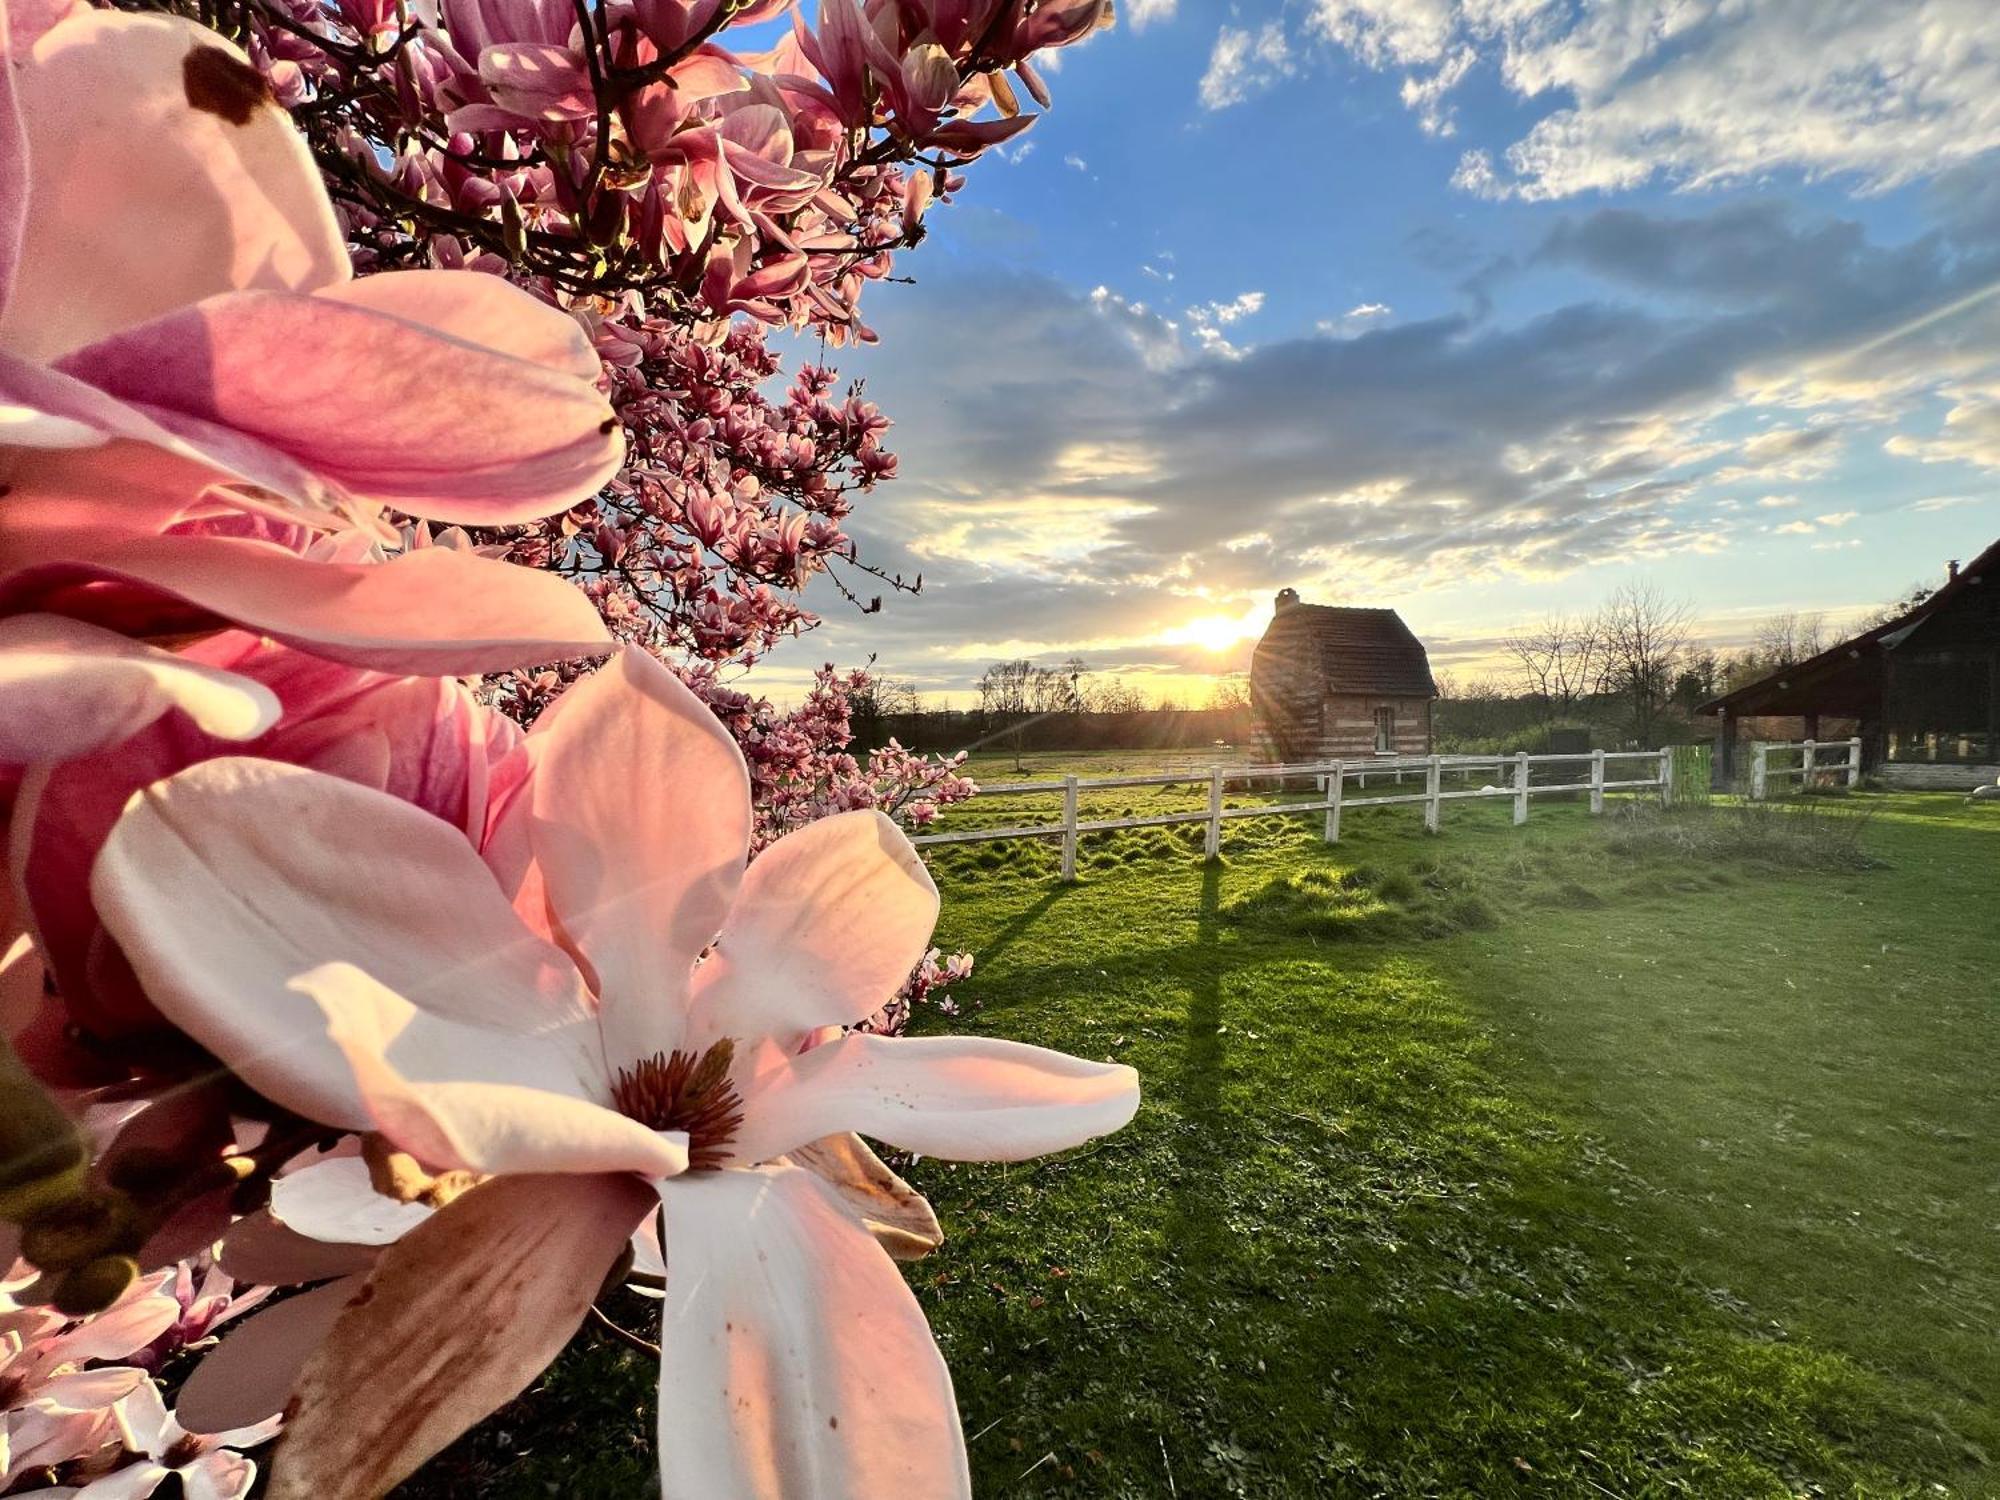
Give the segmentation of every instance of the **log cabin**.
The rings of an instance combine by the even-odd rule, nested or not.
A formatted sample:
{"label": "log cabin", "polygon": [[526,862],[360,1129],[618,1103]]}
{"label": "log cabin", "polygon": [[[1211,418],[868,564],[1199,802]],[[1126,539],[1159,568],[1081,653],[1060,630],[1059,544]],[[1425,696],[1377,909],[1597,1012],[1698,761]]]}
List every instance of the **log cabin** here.
{"label": "log cabin", "polygon": [[1432,707],[1438,695],[1425,648],[1393,609],[1304,604],[1295,588],[1277,593],[1274,616],[1252,654],[1251,687],[1258,753],[1272,761],[1289,763],[1430,754],[1432,749]]}

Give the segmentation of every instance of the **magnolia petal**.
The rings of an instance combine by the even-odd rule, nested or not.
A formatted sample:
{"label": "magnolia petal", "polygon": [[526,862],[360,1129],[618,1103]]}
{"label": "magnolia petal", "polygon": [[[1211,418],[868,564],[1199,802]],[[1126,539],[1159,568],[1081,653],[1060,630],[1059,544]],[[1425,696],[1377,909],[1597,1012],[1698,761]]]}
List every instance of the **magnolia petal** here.
{"label": "magnolia petal", "polygon": [[43,360],[217,292],[249,287],[308,289],[348,279],[348,255],[308,149],[249,61],[215,33],[181,17],[85,11],[59,22],[38,39],[12,81],[25,125],[32,198],[10,298],[0,320],[0,349]]}
{"label": "magnolia petal", "polygon": [[[295,987],[315,995],[329,1017],[328,1034],[343,1051],[373,1125],[394,1144],[428,1165],[482,1174],[631,1172],[650,1177],[670,1177],[688,1169],[687,1138],[683,1132],[657,1132],[564,1086],[567,1080],[516,1082],[503,1078],[463,1078],[431,1055],[438,1042],[474,1053],[481,1044],[445,1029],[409,1048],[398,1045],[404,1036],[430,1030],[408,1004],[350,965],[331,965],[297,980]],[[466,1056],[456,1066],[470,1073],[502,1074],[499,1060]],[[404,1051],[433,1076],[413,1079],[399,1069]],[[529,1039],[504,1038],[517,1046]]]}
{"label": "magnolia petal", "polygon": [[713,951],[697,971],[687,1039],[697,1052],[719,1037],[772,1037],[788,1052],[811,1030],[854,1023],[877,1010],[896,993],[925,953],[940,905],[936,888],[912,844],[888,817],[872,808],[819,819],[777,841],[750,864]]}
{"label": "magnolia petal", "polygon": [[325,1339],[351,1299],[360,1291],[366,1278],[357,1273],[267,1306],[240,1322],[198,1364],[176,1396],[176,1413],[183,1426],[194,1432],[217,1433],[263,1421],[283,1411],[301,1369]]}
{"label": "magnolia petal", "polygon": [[886,1252],[898,1260],[917,1260],[943,1245],[943,1231],[928,1201],[887,1166],[858,1136],[845,1133],[807,1144],[789,1152],[786,1159],[817,1174],[860,1219]]}
{"label": "magnolia petal", "polygon": [[1138,1075],[1128,1066],[1089,1062],[1063,1053],[999,1039],[969,1036],[894,1038],[855,1033],[810,1050],[756,1080],[734,1149],[738,1161],[765,1161],[831,1134],[851,1131],[916,1153],[956,1160],[1011,1161],[1062,1150],[1124,1127],[1139,1105]]}
{"label": "magnolia petal", "polygon": [[[25,45],[26,39],[15,41],[7,0],[0,0],[0,325],[4,325],[5,313],[24,239],[29,205],[30,179],[29,145],[25,123],[21,116],[12,62],[16,49]],[[0,1454],[0,1472],[5,1472],[6,1459]]]}
{"label": "magnolia petal", "polygon": [[245,1500],[254,1485],[258,1470],[255,1461],[227,1448],[220,1448],[203,1454],[175,1471],[180,1479],[186,1500]]}
{"label": "magnolia petal", "polygon": [[63,1362],[81,1364],[90,1360],[122,1360],[143,1349],[177,1323],[183,1311],[176,1299],[157,1290],[134,1295],[130,1292],[118,1302],[60,1337]]}
{"label": "magnolia petal", "polygon": [[403,1202],[375,1190],[367,1163],[356,1156],[328,1159],[291,1170],[271,1181],[270,1212],[275,1221],[314,1239],[341,1244],[380,1246],[392,1243],[436,1211],[422,1202]]}
{"label": "magnolia petal", "polygon": [[269,689],[245,677],[190,661],[80,621],[49,615],[24,615],[0,620],[0,761],[19,764],[70,759],[131,736],[166,712],[177,708],[209,735],[239,741],[255,738],[276,723],[281,707]]}
{"label": "magnolia petal", "polygon": [[[134,532],[157,530],[196,502],[209,487],[233,480],[328,511],[341,499],[332,486],[287,455],[233,430],[165,413],[150,413],[60,370],[0,352],[0,438],[24,452],[9,455],[9,533],[23,533],[31,544],[36,530]],[[26,550],[10,535],[9,558]],[[92,453],[108,446],[119,451]]]}
{"label": "magnolia petal", "polygon": [[970,1494],[964,1444],[948,1371],[910,1290],[891,1261],[808,1171],[778,1168],[693,1174],[662,1186],[669,1272],[662,1316],[659,1450],[663,1500],[859,1500],[898,1495],[937,1500]]}
{"label": "magnolia petal", "polygon": [[33,609],[52,593],[89,581],[126,581],[333,661],[414,675],[461,675],[600,654],[610,642],[602,621],[582,591],[554,575],[448,549],[423,549],[377,565],[310,561],[265,544],[222,537],[176,535],[80,544],[70,558],[19,571],[0,588],[0,609]]}
{"label": "magnolia petal", "polygon": [[379,1254],[380,1246],[323,1243],[277,1221],[268,1209],[261,1209],[234,1222],[221,1238],[218,1265],[239,1283],[273,1286],[290,1286],[355,1274],[369,1269]]}
{"label": "magnolia petal", "polygon": [[[462,834],[436,818],[381,792],[300,768],[241,757],[198,764],[135,795],[94,865],[91,890],[101,918],[160,1010],[268,1097],[324,1123],[361,1130],[374,1124],[335,1027],[365,1021],[398,1068],[418,1077],[469,1078],[585,1094],[599,1088],[585,996],[569,960],[520,924]],[[366,983],[343,984],[341,971],[367,964]]]}
{"label": "magnolia petal", "polygon": [[528,842],[543,877],[549,907],[561,931],[594,972],[607,1060],[612,1068],[680,1045],[686,980],[696,957],[719,931],[742,876],[750,835],[749,785],[741,752],[713,714],[657,660],[635,646],[626,646],[597,673],[571,687],[527,737],[535,769],[528,804]]}
{"label": "magnolia petal", "polygon": [[[459,330],[520,314],[536,321],[531,298],[500,279],[474,272],[444,272],[391,293],[312,297],[273,292],[227,293],[126,329],[65,356],[60,369],[140,408],[173,430],[181,417],[246,435],[351,491],[430,518],[493,525],[531,520],[588,497],[616,472],[623,455],[623,433],[605,397],[575,374],[576,350],[538,333],[509,337],[510,346],[557,354],[557,369],[472,343],[381,308],[420,313],[429,298],[446,330]],[[448,276],[478,284],[449,292]]]}
{"label": "magnolia petal", "polygon": [[602,376],[602,361],[580,324],[567,313],[495,275],[464,271],[412,270],[374,274],[319,293],[319,300],[347,303],[418,324],[481,350],[500,353],[592,385]]}
{"label": "magnolia petal", "polygon": [[641,1182],[624,1176],[552,1177],[497,1178],[463,1196],[386,1251],[366,1289],[343,1313],[294,1386],[295,1413],[277,1457],[269,1493],[273,1500],[369,1500],[386,1492],[481,1418],[526,1388],[572,1337],[635,1226],[658,1201]]}
{"label": "magnolia petal", "polygon": [[[0,1046],[4,1044],[35,1019],[44,999],[45,964],[30,935],[20,930],[17,922],[11,916],[0,930],[0,944],[4,944],[4,951],[0,951]],[[12,905],[11,895],[0,888],[0,904]]]}

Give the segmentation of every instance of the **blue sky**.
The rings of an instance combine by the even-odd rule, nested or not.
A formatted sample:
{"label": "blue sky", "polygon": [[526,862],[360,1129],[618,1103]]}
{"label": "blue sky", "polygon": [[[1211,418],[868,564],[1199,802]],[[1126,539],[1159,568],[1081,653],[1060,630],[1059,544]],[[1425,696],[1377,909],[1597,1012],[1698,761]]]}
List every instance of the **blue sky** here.
{"label": "blue sky", "polygon": [[901,266],[917,284],[876,287],[864,309],[883,342],[842,359],[894,419],[903,476],[862,503],[854,526],[871,561],[925,574],[925,592],[863,619],[816,592],[829,624],[760,670],[773,691],[821,658],[860,661],[960,697],[985,664],[1003,656],[1068,657],[1199,695],[1209,675],[1240,668],[1278,586],[1317,600],[1397,606],[1447,667],[1477,675],[1506,631],[1552,609],[1586,609],[1635,576],[1691,601],[1705,636],[1727,646],[1778,610],[1863,611],[2000,536],[2000,5],[1977,0],[1324,0],[1222,8],[1139,0],[1110,32],[1062,56],[1054,109],[1011,150],[973,164],[969,185]]}

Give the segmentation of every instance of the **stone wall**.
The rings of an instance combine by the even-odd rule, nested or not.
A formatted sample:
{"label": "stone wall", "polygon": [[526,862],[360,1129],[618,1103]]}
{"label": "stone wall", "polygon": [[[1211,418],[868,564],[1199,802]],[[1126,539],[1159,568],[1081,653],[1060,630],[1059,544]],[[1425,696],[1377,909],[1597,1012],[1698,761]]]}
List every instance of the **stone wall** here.
{"label": "stone wall", "polygon": [[1977,786],[2000,782],[2000,764],[1981,764],[1883,762],[1876,767],[1874,773],[1885,786],[1900,790],[1942,790],[1969,791]]}

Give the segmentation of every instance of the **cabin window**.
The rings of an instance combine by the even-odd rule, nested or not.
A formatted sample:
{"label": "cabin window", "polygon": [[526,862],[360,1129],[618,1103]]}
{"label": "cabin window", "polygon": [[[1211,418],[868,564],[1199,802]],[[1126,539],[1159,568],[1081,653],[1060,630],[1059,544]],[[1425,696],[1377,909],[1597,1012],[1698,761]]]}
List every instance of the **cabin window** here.
{"label": "cabin window", "polygon": [[1375,739],[1376,752],[1393,752],[1395,748],[1395,709],[1389,705],[1374,709]]}

